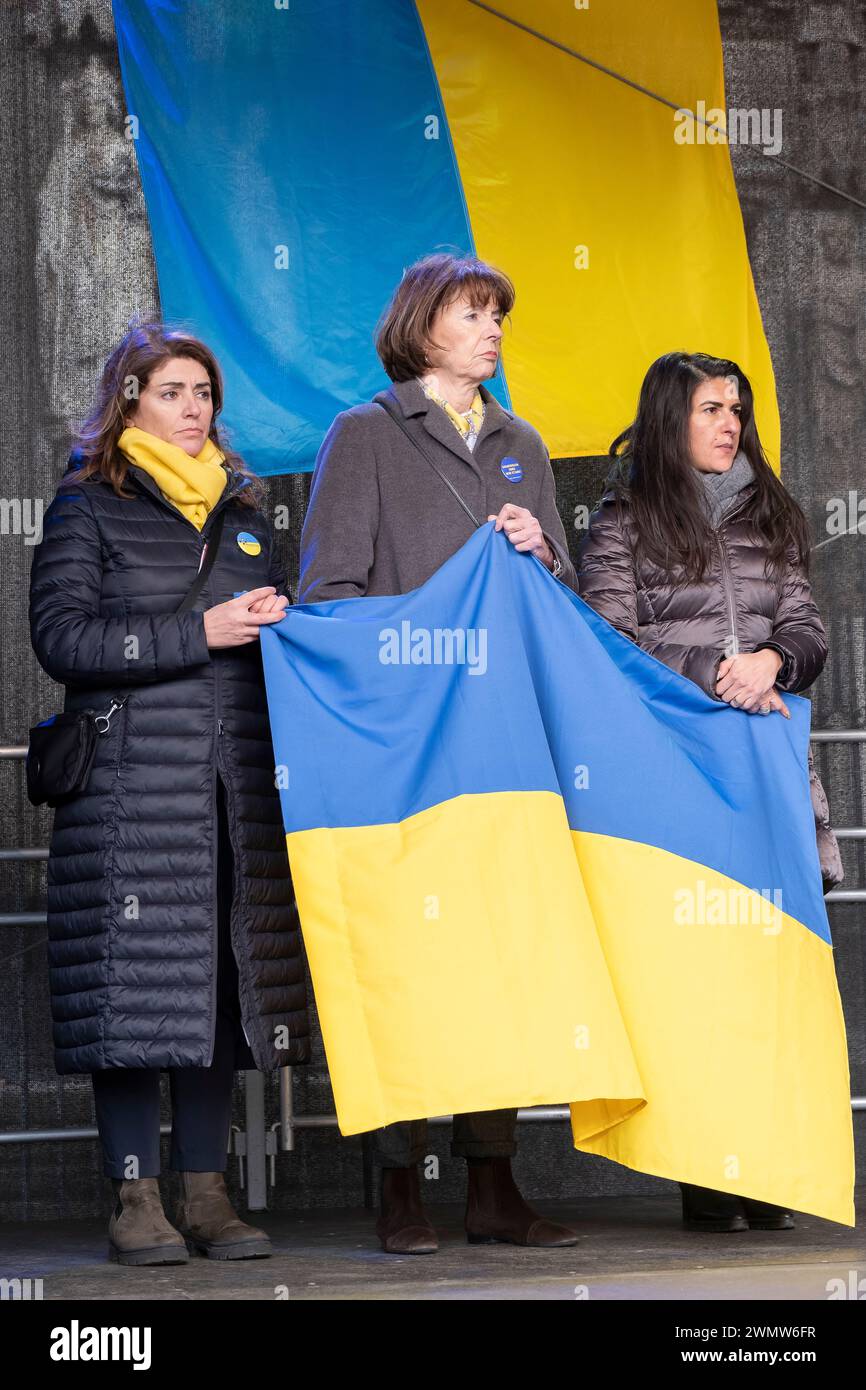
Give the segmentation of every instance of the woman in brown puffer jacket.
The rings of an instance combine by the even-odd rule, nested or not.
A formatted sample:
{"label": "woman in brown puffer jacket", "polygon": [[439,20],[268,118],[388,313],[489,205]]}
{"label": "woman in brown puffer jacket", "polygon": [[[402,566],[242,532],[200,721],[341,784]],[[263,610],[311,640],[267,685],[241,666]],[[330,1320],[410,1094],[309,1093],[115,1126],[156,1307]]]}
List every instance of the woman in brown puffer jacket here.
{"label": "woman in brown puffer jacket", "polygon": [[[643,382],[635,421],[610,446],[616,465],[579,553],[579,593],[594,609],[643,649],[700,686],[707,694],[757,715],[788,714],[781,692],[801,693],[819,676],[827,656],[826,636],[808,581],[809,536],[805,516],[769,467],[757,434],[750,383],[734,361],[675,351],[654,361]],[[791,1214],[771,1205],[682,1184],[685,1227],[702,1230],[786,1229],[793,1225]],[[830,830],[823,791],[810,764],[824,884],[842,880],[837,846]]]}

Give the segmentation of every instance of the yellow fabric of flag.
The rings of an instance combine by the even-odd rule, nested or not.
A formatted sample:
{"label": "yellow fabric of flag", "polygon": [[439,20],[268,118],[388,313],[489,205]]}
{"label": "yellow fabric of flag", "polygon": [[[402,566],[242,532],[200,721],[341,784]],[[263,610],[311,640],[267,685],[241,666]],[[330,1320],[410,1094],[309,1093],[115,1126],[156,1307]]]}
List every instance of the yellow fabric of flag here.
{"label": "yellow fabric of flag", "polygon": [[[538,428],[555,457],[602,454],[634,414],[641,380],[653,359],[672,350],[701,351],[736,360],[753,383],[758,430],[774,468],[780,464],[780,428],[772,365],[752,277],[729,147],[707,124],[677,116],[674,109],[466,0],[417,0],[440,88],[478,255],[504,268],[516,283],[517,301],[503,359],[514,408]],[[725,99],[721,40],[715,0],[595,0],[583,10],[554,0],[499,0],[498,11],[648,89],[679,108],[704,112],[708,124],[723,132]]]}

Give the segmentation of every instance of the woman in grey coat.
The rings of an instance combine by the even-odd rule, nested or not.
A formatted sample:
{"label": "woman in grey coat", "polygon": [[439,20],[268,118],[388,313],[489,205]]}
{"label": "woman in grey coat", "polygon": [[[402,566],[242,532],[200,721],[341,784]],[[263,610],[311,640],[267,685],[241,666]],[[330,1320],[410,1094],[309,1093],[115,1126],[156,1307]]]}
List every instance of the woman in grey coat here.
{"label": "woman in grey coat", "polygon": [[[407,593],[422,584],[474,534],[475,521],[494,520],[518,551],[535,554],[563,583],[577,585],[556,503],[554,481],[545,444],[532,426],[498,404],[482,383],[494,375],[499,361],[504,319],[514,304],[514,287],[501,271],[474,259],[435,254],[408,268],[382,319],[376,346],[392,385],[369,402],[338,414],[319,452],[301,543],[300,602]],[[523,1199],[512,1178],[516,1110],[455,1116],[452,1153],[468,1160],[467,1234],[470,1241],[500,1241],[546,1247],[574,1244],[578,1237],[571,1229],[542,1219]],[[437,1237],[421,1206],[418,1164],[426,1152],[426,1120],[388,1125],[375,1135],[382,1168],[381,1211],[377,1231],[386,1252],[427,1253],[437,1250]]]}
{"label": "woman in grey coat", "polygon": [[[593,515],[579,555],[579,593],[592,607],[643,649],[700,686],[710,696],[755,715],[788,717],[783,694],[804,692],[820,674],[828,654],[825,633],[808,581],[809,536],[805,516],[767,464],[756,429],[751,386],[736,362],[677,351],[654,361],[643,382],[636,419],[610,446],[616,462],[610,485]],[[791,1228],[792,1215],[768,1204],[682,1184],[684,1220],[687,1229],[718,1231]],[[825,877],[833,871],[826,856],[839,853],[834,841],[822,850]]]}

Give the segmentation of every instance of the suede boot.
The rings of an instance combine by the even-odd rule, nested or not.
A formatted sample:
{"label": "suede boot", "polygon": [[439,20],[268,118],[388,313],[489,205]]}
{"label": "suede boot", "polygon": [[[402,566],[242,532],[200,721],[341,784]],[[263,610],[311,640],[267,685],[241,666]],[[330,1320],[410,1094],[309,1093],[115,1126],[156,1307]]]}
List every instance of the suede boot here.
{"label": "suede boot", "polygon": [[381,1178],[381,1206],[376,1228],[382,1247],[387,1253],[414,1254],[433,1253],[439,1249],[435,1231],[424,1212],[421,1198],[419,1174],[417,1164],[406,1168],[383,1168]]}
{"label": "suede boot", "polygon": [[157,1180],[154,1176],[136,1179],[111,1179],[116,1201],[109,1223],[109,1259],[123,1265],[185,1264],[189,1258],[183,1238],[167,1219],[163,1209]]}
{"label": "suede boot", "polygon": [[468,1186],[465,1222],[468,1240],[471,1244],[505,1242],[525,1246],[555,1248],[575,1245],[580,1240],[573,1228],[544,1219],[526,1203],[515,1184],[509,1157],[467,1158]]}
{"label": "suede boot", "polygon": [[270,1240],[265,1232],[240,1220],[229,1201],[223,1174],[218,1172],[181,1171],[183,1194],[178,1204],[175,1223],[191,1252],[197,1250],[211,1259],[226,1260],[269,1256],[272,1252]]}

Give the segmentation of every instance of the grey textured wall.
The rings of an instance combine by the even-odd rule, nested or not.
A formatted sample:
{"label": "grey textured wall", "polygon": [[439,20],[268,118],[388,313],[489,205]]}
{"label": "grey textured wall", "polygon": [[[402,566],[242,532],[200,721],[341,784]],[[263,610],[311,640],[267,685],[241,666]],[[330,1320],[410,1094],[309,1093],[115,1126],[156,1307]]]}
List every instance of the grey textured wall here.
{"label": "grey textured wall", "polygon": [[[122,137],[123,102],[109,0],[28,0],[0,12],[0,89],[3,93],[0,164],[5,250],[1,263],[4,354],[0,427],[3,498],[50,499],[67,454],[68,421],[83,412],[99,364],[134,314],[155,315],[158,296],[145,211],[131,144]],[[831,637],[831,660],[813,693],[816,728],[866,726],[864,537],[858,533],[830,540],[825,527],[828,500],[866,489],[864,458],[864,211],[751,150],[732,151],[757,287],[775,365],[783,423],[783,473],[815,528],[815,588]],[[862,0],[720,0],[729,106],[782,108],[785,157],[865,202],[863,93],[866,88],[866,3]],[[0,1130],[93,1124],[89,1078],[54,1075],[47,996],[44,927],[0,928]],[[9,1220],[104,1212],[107,1190],[95,1142],[0,1147],[0,1217]],[[19,534],[0,536],[1,744],[21,743],[34,718],[56,707],[58,695],[28,650],[26,611],[30,548]],[[363,1200],[362,1144],[331,1131],[300,1133],[296,1153],[278,1157],[274,1206],[355,1204]],[[537,1196],[567,1196],[571,1191],[661,1191],[663,1183],[571,1151],[565,1125],[531,1125],[522,1129],[519,1170],[526,1187]],[[853,1089],[866,1092],[866,914],[862,905],[831,906],[838,969],[849,1030]],[[821,748],[819,756],[837,826],[864,824],[864,750],[856,746]],[[25,801],[21,763],[0,761],[0,845],[35,847],[47,843],[49,819]],[[577,504],[594,502],[604,473],[601,460],[558,463],[559,502],[568,528]],[[42,910],[43,866],[4,864],[0,912]],[[333,1109],[319,1041],[313,1066],[295,1073],[298,1111]],[[293,564],[309,479],[301,476],[273,481],[272,502],[290,504],[294,527],[283,535]],[[452,1199],[461,1191],[461,1167],[448,1159],[444,1135],[435,1131],[432,1148],[443,1157],[438,1197]],[[866,845],[847,842],[842,846],[849,886],[866,885]],[[275,1078],[266,1079],[269,1122],[277,1118]],[[697,343],[674,346],[724,351],[724,345]],[[244,1123],[239,1081],[235,1120]],[[862,1152],[864,1118],[855,1121]]]}

